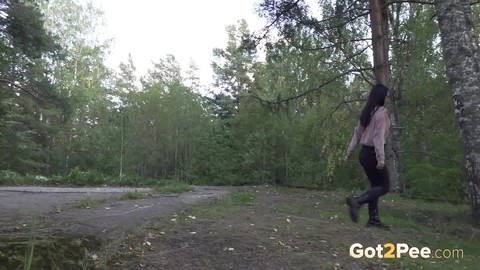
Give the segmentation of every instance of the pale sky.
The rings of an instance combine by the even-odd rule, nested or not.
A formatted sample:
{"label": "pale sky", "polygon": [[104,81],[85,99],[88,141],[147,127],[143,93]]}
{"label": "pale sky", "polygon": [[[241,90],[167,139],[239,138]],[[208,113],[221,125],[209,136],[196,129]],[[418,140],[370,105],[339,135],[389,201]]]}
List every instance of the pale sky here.
{"label": "pale sky", "polygon": [[111,54],[107,62],[108,66],[116,69],[121,61],[126,61],[130,52],[138,71],[142,75],[152,66],[151,62],[172,53],[181,65],[183,70],[186,70],[191,58],[200,69],[198,73],[203,85],[207,85],[213,82],[212,77],[213,73],[210,65],[213,60],[212,51],[215,47],[222,48],[226,47],[227,37],[225,26],[232,24],[236,24],[238,20],[245,19],[249,26],[250,31],[260,30],[266,23],[254,12],[255,4],[262,0],[176,0],[172,1],[162,0],[138,0],[134,1],[118,0],[94,0],[94,5],[104,11],[106,27],[106,36],[115,38],[111,48]]}

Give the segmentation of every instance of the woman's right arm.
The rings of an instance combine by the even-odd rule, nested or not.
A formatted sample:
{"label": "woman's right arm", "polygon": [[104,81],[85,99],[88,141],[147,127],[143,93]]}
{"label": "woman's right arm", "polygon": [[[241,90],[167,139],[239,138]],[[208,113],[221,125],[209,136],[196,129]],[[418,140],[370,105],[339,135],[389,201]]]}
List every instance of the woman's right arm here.
{"label": "woman's right arm", "polygon": [[380,163],[385,164],[385,151],[384,147],[386,142],[385,134],[386,132],[388,115],[385,109],[382,112],[378,114],[375,124],[375,127],[373,137],[373,141],[375,149],[377,162]]}

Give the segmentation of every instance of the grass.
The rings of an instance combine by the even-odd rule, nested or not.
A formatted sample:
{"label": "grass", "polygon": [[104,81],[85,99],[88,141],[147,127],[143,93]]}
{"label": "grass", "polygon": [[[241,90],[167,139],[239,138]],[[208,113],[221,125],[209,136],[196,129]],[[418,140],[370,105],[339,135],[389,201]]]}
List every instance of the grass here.
{"label": "grass", "polygon": [[86,209],[93,208],[102,203],[104,203],[108,200],[104,199],[99,199],[85,198],[80,200],[79,200],[74,203],[74,207],[78,208],[82,208]]}
{"label": "grass", "polygon": [[255,201],[255,197],[254,193],[250,192],[232,192],[225,198],[217,202],[209,203],[201,205],[195,210],[197,217],[201,219],[211,219],[224,217],[228,214],[239,210],[246,206],[252,205]]}
{"label": "grass", "polygon": [[189,185],[183,182],[172,180],[165,180],[158,182],[153,188],[155,192],[160,193],[183,193],[193,191],[193,188]]}
{"label": "grass", "polygon": [[[87,238],[79,244],[76,237],[64,236],[60,234],[54,234],[49,230],[45,230],[41,225],[37,227],[37,218],[33,214],[29,230],[25,236],[19,231],[13,235],[9,235],[5,238],[1,239],[2,245],[0,248],[0,269],[20,269],[21,262],[23,270],[38,269],[66,269],[62,266],[62,262],[68,261],[73,262],[69,269],[92,269],[92,260],[89,256],[89,250],[98,247],[98,242],[95,242],[93,237]],[[25,248],[25,252],[22,258],[21,252]]]}
{"label": "grass", "polygon": [[32,222],[27,249],[25,256],[24,263],[24,270],[30,270],[32,266],[34,251],[34,245],[35,247],[34,239],[36,224],[35,216],[33,216],[32,221]]}
{"label": "grass", "polygon": [[233,192],[228,196],[226,201],[227,205],[232,206],[245,206],[250,205],[254,202],[255,198],[255,195],[251,192]]}
{"label": "grass", "polygon": [[121,195],[120,199],[123,200],[136,200],[143,199],[149,196],[147,195],[149,194],[145,193],[136,191],[129,191],[131,192],[126,192]]}

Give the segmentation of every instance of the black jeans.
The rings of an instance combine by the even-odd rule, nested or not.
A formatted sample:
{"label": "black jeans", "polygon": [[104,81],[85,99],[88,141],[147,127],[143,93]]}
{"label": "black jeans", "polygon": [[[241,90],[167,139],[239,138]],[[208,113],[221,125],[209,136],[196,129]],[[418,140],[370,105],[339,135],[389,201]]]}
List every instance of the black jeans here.
{"label": "black jeans", "polygon": [[374,147],[367,146],[363,146],[360,152],[359,159],[360,163],[364,170],[367,176],[370,183],[371,187],[366,193],[368,199],[365,203],[369,203],[369,211],[376,211],[378,207],[378,201],[379,197],[384,195],[389,191],[390,187],[390,183],[388,171],[386,167],[381,170],[376,169],[377,163],[375,149]]}

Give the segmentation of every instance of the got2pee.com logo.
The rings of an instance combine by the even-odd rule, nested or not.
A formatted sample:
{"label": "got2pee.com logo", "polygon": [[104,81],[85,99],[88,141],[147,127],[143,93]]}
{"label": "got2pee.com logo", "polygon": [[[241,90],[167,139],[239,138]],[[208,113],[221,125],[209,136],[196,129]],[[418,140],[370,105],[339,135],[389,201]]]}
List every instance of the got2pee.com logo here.
{"label": "got2pee.com logo", "polygon": [[379,244],[375,247],[365,246],[360,243],[355,243],[351,245],[349,251],[349,255],[354,258],[379,258],[392,259],[405,257],[429,259],[430,258],[463,258],[463,249],[434,249],[427,247],[420,247],[410,246],[405,243],[393,243],[389,242],[384,244]]}

